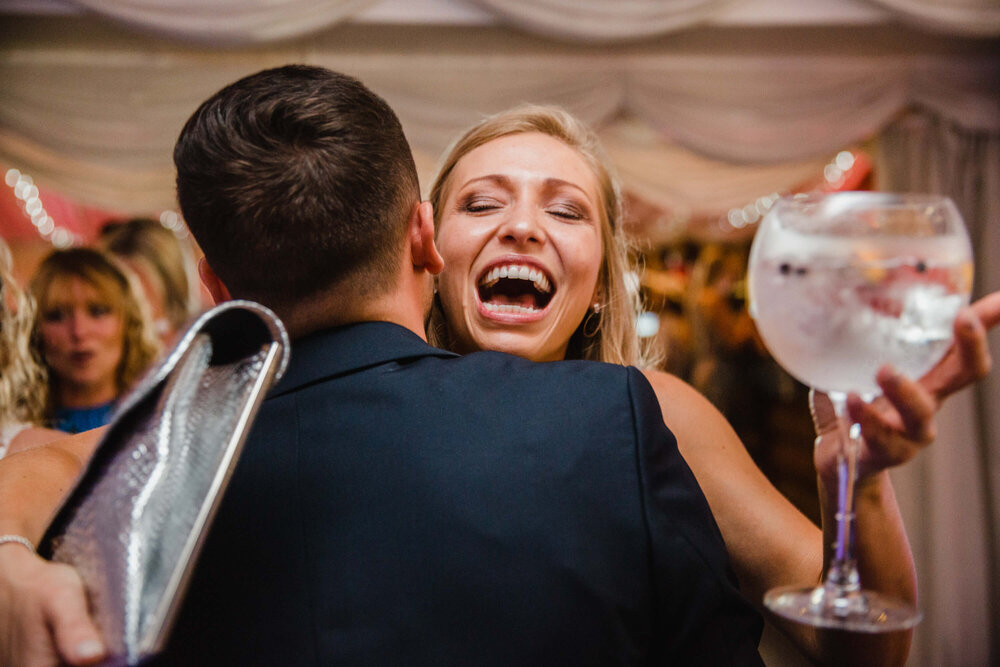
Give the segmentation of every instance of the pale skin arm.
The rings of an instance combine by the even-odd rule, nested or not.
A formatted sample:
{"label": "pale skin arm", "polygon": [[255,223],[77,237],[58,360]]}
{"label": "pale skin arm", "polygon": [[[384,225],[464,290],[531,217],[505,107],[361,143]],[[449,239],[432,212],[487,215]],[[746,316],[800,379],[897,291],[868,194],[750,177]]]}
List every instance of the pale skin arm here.
{"label": "pale skin arm", "polygon": [[[647,376],[659,400],[664,420],[677,439],[678,447],[702,488],[721,532],[745,597],[761,611],[763,594],[774,585],[816,581],[823,567],[822,532],[774,488],[752,460],[740,439],[722,415],[707,399],[680,379],[661,372],[646,371]],[[782,627],[805,653],[815,656],[818,651],[814,641],[793,627]]]}
{"label": "pale skin arm", "polygon": [[[71,567],[42,560],[19,543],[0,544],[0,664],[30,667],[61,664],[84,665],[94,664],[104,655],[99,635],[88,615],[86,600],[80,579]],[[0,534],[22,535],[37,545],[49,522],[85,465],[103,433],[101,428],[35,446],[7,456],[0,464]]]}
{"label": "pale skin arm", "polygon": [[[836,498],[826,490],[834,488],[835,437],[822,437],[815,452],[825,535],[775,489],[753,462],[739,438],[723,417],[703,396],[678,378],[652,370],[646,373],[659,399],[665,422],[677,437],[679,449],[701,485],[722,534],[745,596],[762,610],[763,593],[775,586],[819,582],[829,555],[823,544],[832,544]],[[1000,292],[979,300],[956,320],[956,343],[943,361],[916,383],[883,368],[877,376],[885,396],[868,406],[855,396],[848,402],[852,417],[861,422],[867,444],[860,457],[857,491],[858,530],[856,548],[863,585],[915,604],[917,593],[913,559],[886,469],[909,460],[934,439],[933,416],[946,396],[987,374],[991,363],[984,330],[1000,322]],[[910,632],[876,635],[818,632],[809,626],[788,622],[768,614],[768,619],[788,635],[808,657],[831,664],[903,664],[909,649]],[[829,404],[823,395],[816,396],[817,426],[823,434],[834,427]]]}
{"label": "pale skin arm", "polygon": [[24,430],[12,439],[8,451],[8,455],[57,440],[66,438],[67,434],[61,431],[39,427],[31,427]]}

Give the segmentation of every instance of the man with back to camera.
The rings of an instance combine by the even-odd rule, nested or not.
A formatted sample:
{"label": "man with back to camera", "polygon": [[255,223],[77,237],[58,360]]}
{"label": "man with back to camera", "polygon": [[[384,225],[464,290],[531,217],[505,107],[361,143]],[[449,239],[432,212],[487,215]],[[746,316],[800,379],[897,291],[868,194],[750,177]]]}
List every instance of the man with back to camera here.
{"label": "man with back to camera", "polygon": [[715,520],[662,419],[653,392],[637,369],[587,362],[536,364],[495,352],[460,357],[426,345],[423,326],[432,295],[432,276],[441,269],[430,206],[420,202],[415,166],[398,120],[383,100],[350,77],[315,67],[291,66],[260,72],[228,86],[204,103],[186,123],[175,148],[178,196],[188,226],[206,255],[201,277],[216,300],[247,298],[268,306],[282,318],[294,342],[290,367],[263,404],[202,553],[167,649],[154,665],[286,664],[457,665],[756,664],[761,618],[739,594]]}

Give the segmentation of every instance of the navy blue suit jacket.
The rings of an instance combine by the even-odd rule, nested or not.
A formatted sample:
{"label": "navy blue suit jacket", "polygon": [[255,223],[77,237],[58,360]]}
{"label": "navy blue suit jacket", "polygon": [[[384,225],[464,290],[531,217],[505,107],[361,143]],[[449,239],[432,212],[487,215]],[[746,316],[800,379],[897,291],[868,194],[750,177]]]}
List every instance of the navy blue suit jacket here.
{"label": "navy blue suit jacket", "polygon": [[198,665],[465,665],[756,664],[761,619],[739,594],[720,535],[703,496],[665,425],[652,389],[637,369],[589,362],[538,364],[494,352],[461,357],[430,347],[410,331],[389,323],[364,323],[319,333],[295,342],[288,372],[264,403],[207,540],[167,650],[157,664]]}

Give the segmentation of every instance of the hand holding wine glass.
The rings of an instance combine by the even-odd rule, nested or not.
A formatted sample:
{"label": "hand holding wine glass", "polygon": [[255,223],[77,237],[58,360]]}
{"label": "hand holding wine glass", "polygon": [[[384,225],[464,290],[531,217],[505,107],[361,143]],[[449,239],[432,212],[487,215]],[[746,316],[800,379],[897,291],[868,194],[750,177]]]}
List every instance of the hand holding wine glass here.
{"label": "hand holding wine glass", "polygon": [[[873,473],[905,463],[935,441],[934,416],[947,397],[988,376],[992,363],[986,333],[1000,322],[1000,292],[994,292],[979,299],[969,307],[960,311],[954,326],[954,342],[944,358],[922,377],[910,379],[884,366],[878,373],[878,382],[883,394],[871,403],[849,397],[848,408],[852,420],[862,425],[863,448],[859,455],[859,480]],[[811,391],[810,406],[817,434],[835,432],[837,425],[833,405],[824,393]],[[834,454],[818,447],[815,458],[817,470],[822,476],[834,467],[828,464]]]}
{"label": "hand holding wine glass", "polygon": [[910,377],[918,377],[932,367],[950,347],[955,314],[968,302],[972,275],[971,248],[960,217],[951,201],[941,197],[876,193],[842,193],[800,196],[780,201],[763,220],[751,252],[749,275],[752,312],[763,339],[779,363],[800,380],[827,393],[838,418],[840,447],[837,456],[837,534],[835,553],[824,584],[818,587],[778,589],[769,593],[764,602],[777,614],[813,625],[871,632],[904,629],[920,620],[915,609],[862,589],[853,555],[854,520],[853,493],[861,427],[847,418],[847,395],[853,391],[869,399],[880,393],[874,377],[879,367],[888,362]]}

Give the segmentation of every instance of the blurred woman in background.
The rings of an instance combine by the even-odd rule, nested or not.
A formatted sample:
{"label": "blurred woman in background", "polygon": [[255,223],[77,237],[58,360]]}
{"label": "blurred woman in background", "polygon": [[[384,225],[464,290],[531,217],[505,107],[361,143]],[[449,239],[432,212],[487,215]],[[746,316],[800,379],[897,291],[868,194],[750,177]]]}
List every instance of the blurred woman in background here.
{"label": "blurred woman in background", "polygon": [[153,333],[147,306],[129,271],[107,255],[95,249],[76,248],[52,252],[40,265],[31,283],[31,293],[39,305],[32,340],[49,374],[49,388],[46,415],[54,428],[73,433],[101,426],[108,422],[117,399],[143,373],[158,354],[159,344]]}
{"label": "blurred woman in background", "polygon": [[13,278],[11,254],[6,244],[0,238],[0,458],[10,452],[48,441],[64,435],[60,432],[39,427],[44,418],[47,395],[46,370],[38,361],[30,345],[30,336],[34,313],[34,303]]}
{"label": "blurred woman in background", "polygon": [[172,231],[155,220],[148,218],[134,218],[120,222],[110,221],[102,227],[98,245],[119,259],[136,274],[147,297],[156,334],[164,344],[170,343],[174,335],[194,315],[201,310],[197,273],[191,249]]}

